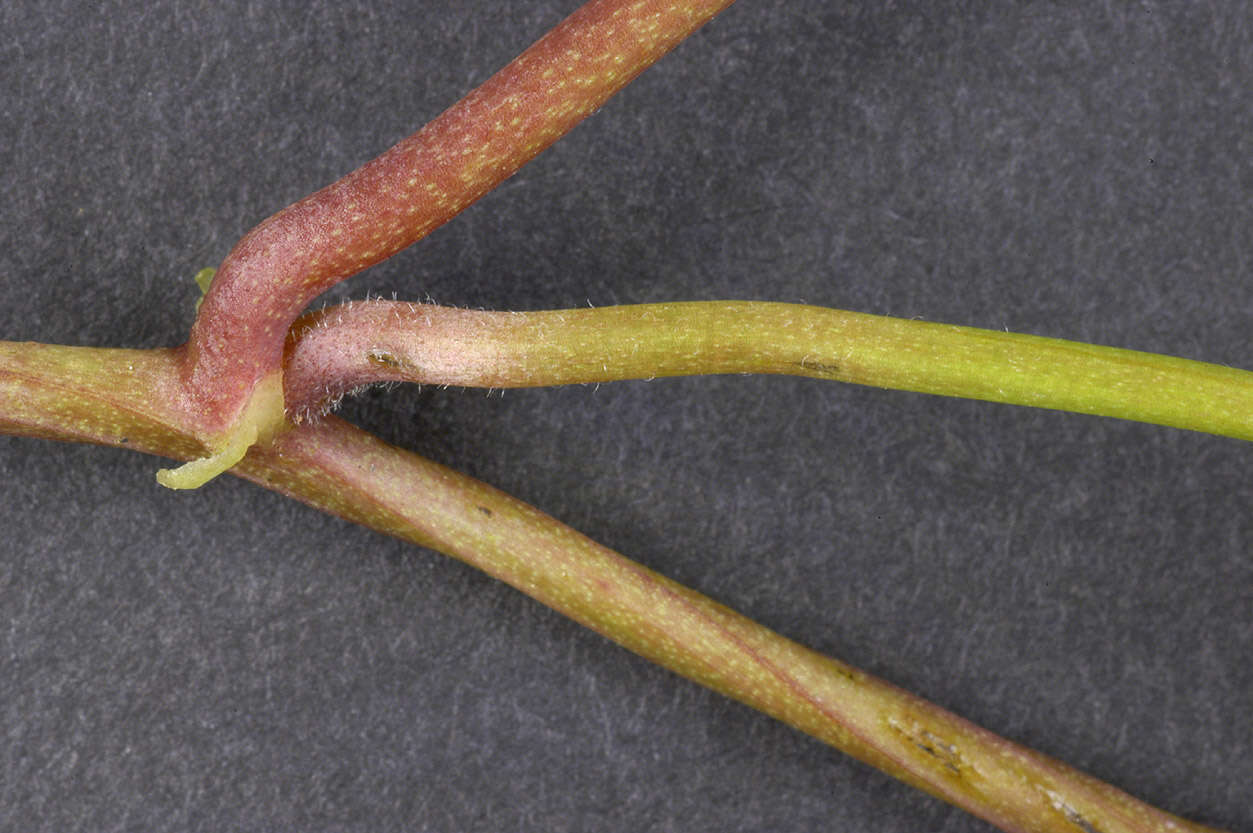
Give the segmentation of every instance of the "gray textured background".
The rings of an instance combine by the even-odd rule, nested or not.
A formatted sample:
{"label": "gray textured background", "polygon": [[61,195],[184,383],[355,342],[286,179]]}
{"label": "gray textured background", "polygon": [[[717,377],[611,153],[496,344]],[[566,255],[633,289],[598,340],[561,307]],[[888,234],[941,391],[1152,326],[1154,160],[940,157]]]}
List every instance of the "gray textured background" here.
{"label": "gray textured background", "polygon": [[[743,0],[500,190],[410,251],[333,291],[332,300],[378,293],[470,306],[517,309],[688,299],[746,298],[794,301],[1101,342],[1250,367],[1253,35],[1246,3],[1020,3]],[[170,494],[152,482],[157,461],[123,452],[0,437],[0,827],[5,830],[980,831],[988,827],[763,717],[655,668],[474,571],[223,477],[196,494]],[[1253,527],[1249,445],[1150,426],[798,380],[730,377],[507,393],[407,389],[363,396],[345,415],[394,441],[501,486],[600,540],[808,644],[865,668],[1174,811],[1241,831],[1253,831]],[[576,5],[574,0],[100,3],[8,0],[0,8],[0,336],[91,345],[160,346],[180,343],[191,323],[195,270],[216,263],[254,222],[384,150],[504,63]]]}

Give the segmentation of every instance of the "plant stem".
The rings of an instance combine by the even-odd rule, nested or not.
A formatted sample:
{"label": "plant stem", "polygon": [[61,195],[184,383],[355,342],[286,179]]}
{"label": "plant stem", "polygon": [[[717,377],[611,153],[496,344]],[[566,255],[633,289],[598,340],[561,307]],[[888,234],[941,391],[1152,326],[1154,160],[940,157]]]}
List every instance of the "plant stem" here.
{"label": "plant stem", "polygon": [[189,419],[178,374],[182,358],[180,351],[75,347],[24,342],[0,341],[0,433],[127,448],[178,459],[194,457],[204,449],[195,439],[195,422]]}
{"label": "plant stem", "polygon": [[[887,683],[794,643],[717,603],[603,547],[527,505],[473,479],[389,445],[335,418],[287,430],[266,446],[254,446],[235,472],[313,506],[466,561],[653,661],[771,715],[1007,830],[1047,833],[1209,830],[1155,809],[1062,764],[1003,739]],[[6,433],[103,443],[182,458],[199,453],[192,425],[152,393],[178,387],[179,357],[175,351],[107,350],[0,342],[0,429]]]}
{"label": "plant stem", "polygon": [[334,418],[281,437],[274,446],[251,455],[241,470],[245,476],[311,504],[463,560],[656,663],[762,711],[884,771],[1010,831],[1049,833],[1209,830],[1156,809],[1063,764],[1001,738],[892,685],[804,647],[596,543],[537,510],[485,484],[393,447]]}
{"label": "plant stem", "polygon": [[[185,376],[206,441],[229,467],[221,451],[231,444],[258,386],[279,372],[287,328],[312,299],[340,281],[408,247],[479,199],[566,133],[703,24],[731,4],[732,0],[592,0],[573,13],[508,65],[417,132],[358,169],[265,220],[240,240],[219,268],[197,314],[186,353]],[[197,470],[167,473],[162,483],[177,488],[193,488],[212,475],[212,464],[203,464]],[[282,403],[254,421],[281,422]],[[261,433],[272,432],[276,426],[261,424]]]}
{"label": "plant stem", "polygon": [[[285,397],[294,413],[324,412],[343,392],[378,380],[501,388],[538,386],[697,374],[736,373],[790,374],[896,389],[1109,416],[1253,440],[1253,372],[1167,356],[1035,336],[789,304],[753,302],[696,302],[517,313],[452,309],[428,305],[375,301],[327,309],[299,320],[288,348]],[[334,388],[324,388],[325,379],[339,380]]]}

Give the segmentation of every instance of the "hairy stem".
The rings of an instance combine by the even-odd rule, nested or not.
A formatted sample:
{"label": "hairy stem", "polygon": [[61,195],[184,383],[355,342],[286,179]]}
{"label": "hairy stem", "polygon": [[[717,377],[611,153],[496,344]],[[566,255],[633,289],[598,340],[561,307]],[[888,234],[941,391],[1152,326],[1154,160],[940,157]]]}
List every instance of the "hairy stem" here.
{"label": "hairy stem", "polygon": [[375,301],[327,309],[301,319],[292,330],[285,381],[289,409],[301,415],[321,413],[346,391],[379,380],[505,388],[714,373],[761,373],[799,375],[897,389],[1109,416],[1253,440],[1253,373],[1179,358],[1042,337],[789,304],[753,302],[696,302],[518,313],[459,310],[428,305]]}
{"label": "hairy stem", "polygon": [[[229,446],[258,384],[279,372],[285,336],[292,321],[312,299],[341,280],[411,245],[476,201],[574,127],[658,59],[732,2],[728,0],[593,0],[580,8],[499,72],[416,133],[343,178],[270,217],[246,235],[222,263],[200,307],[187,348],[185,374],[207,442],[216,449]],[[195,472],[166,475],[167,485],[198,486],[213,465],[200,465]],[[283,414],[270,408],[271,434]]]}
{"label": "hairy stem", "polygon": [[[1153,808],[1058,762],[1003,739],[887,683],[784,638],[717,603],[599,545],[531,507],[473,479],[389,445],[335,418],[289,430],[265,446],[255,446],[234,470],[238,474],[308,504],[466,561],[653,661],[771,715],[1007,830],[1049,833],[1208,830]],[[192,425],[152,393],[178,388],[179,356],[173,351],[103,350],[0,342],[0,432],[101,443],[183,458],[199,452]]]}

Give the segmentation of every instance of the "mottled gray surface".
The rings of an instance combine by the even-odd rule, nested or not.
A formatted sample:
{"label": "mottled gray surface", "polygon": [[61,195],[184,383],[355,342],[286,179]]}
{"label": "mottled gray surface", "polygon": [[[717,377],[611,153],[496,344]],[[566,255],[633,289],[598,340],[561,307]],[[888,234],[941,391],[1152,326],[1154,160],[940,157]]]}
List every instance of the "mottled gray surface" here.
{"label": "mottled gray surface", "polygon": [[[469,306],[519,309],[686,299],[748,298],[794,301],[1080,339],[1250,367],[1253,36],[1245,3],[1020,3],[743,0],[515,179],[414,249],[333,291],[333,299],[379,293]],[[475,571],[224,478],[195,494],[170,494],[152,482],[157,461],[124,452],[0,438],[0,827],[5,830],[716,831],[982,831],[988,827],[763,717],[657,669]],[[606,543],[781,630],[1182,814],[1241,831],[1253,831],[1253,519],[1253,448],[1239,442],[1149,426],[798,380],[725,377],[504,394],[427,389],[365,395],[345,414],[394,441],[499,485]],[[0,8],[0,336],[77,344],[155,346],[180,343],[191,321],[195,270],[217,262],[252,223],[380,152],[497,68],[576,5],[539,0],[98,3],[8,0]]]}

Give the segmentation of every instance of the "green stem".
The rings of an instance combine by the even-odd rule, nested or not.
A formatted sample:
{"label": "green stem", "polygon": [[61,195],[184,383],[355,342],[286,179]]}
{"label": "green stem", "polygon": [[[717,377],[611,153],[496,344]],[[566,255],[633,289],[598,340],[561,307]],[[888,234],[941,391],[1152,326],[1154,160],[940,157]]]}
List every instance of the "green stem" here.
{"label": "green stem", "polygon": [[[377,380],[492,387],[524,387],[696,374],[755,373],[798,375],[903,390],[1108,416],[1253,440],[1253,372],[1173,357],[1036,336],[790,304],[753,302],[694,302],[518,313],[463,310],[379,300],[329,309],[301,319],[292,332],[300,335],[289,344],[285,393],[289,408],[298,413],[323,411],[346,391]],[[328,377],[342,383],[329,390],[322,385]]]}
{"label": "green stem", "polygon": [[[784,638],[717,603],[599,545],[531,507],[473,479],[393,447],[341,421],[331,419],[281,432],[268,446],[255,446],[234,472],[318,508],[451,555],[481,569],[655,662],[771,715],[1007,830],[1049,833],[1208,830],[1155,809],[1062,764],[1003,739],[887,683]],[[179,357],[171,351],[131,351],[0,343],[0,430],[10,433],[120,445],[184,459],[198,452],[194,425],[180,417],[184,409],[160,404],[160,393],[178,386]]]}
{"label": "green stem", "polygon": [[391,446],[333,418],[283,435],[271,449],[251,453],[242,468],[244,476],[326,510],[463,560],[654,662],[779,719],[918,788],[950,802],[1006,830],[1038,833],[1190,831],[1212,830],[1160,811],[1061,763],[999,737],[886,682],[802,646],[693,591],[594,542],[530,506],[476,480]]}

